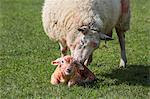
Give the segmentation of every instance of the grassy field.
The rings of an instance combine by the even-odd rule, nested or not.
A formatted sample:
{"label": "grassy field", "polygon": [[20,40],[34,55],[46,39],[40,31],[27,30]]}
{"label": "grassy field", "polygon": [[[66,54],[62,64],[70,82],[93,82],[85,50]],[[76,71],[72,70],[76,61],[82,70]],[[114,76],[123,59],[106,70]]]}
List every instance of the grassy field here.
{"label": "grassy field", "polygon": [[92,99],[100,98],[109,99],[148,99],[150,96],[150,38],[150,0],[131,0],[132,11],[131,28],[126,34],[126,44],[128,63],[126,68],[119,69],[118,66],[119,62],[120,52],[119,46],[116,34],[113,35],[114,40],[109,42],[108,43],[108,49],[101,46],[105,44],[103,41],[100,48],[95,51],[92,64],[89,67],[95,74],[99,80],[92,85],[78,86],[74,86],[71,88],[66,87],[65,85],[53,86],[50,83],[50,77],[55,68],[55,67],[50,65],[51,61],[59,57],[60,55],[58,43],[51,41],[46,35],[43,30],[41,20],[41,9],[43,0],[0,0],[0,87],[0,91],[1,99],[22,99],[26,98],[28,99],[32,98],[39,99],[39,98],[46,99],[51,98],[73,99],[77,98]]}

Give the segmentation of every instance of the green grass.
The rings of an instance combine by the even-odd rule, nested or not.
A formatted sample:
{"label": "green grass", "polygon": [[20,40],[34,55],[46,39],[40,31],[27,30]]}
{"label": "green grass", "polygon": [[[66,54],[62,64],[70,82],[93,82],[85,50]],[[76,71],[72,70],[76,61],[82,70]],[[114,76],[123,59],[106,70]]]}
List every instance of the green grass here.
{"label": "green grass", "polygon": [[[46,35],[43,30],[41,20],[41,9],[43,0],[0,0],[0,87],[0,91],[1,99],[22,99],[26,98],[28,99],[33,98],[37,99],[41,98],[45,99],[50,98],[55,98],[74,99],[83,98],[87,99],[89,98],[96,99],[94,98],[115,99],[148,99],[150,96],[150,45],[149,47],[150,39],[150,0],[131,0],[132,11],[131,28],[126,34],[126,44],[128,63],[126,68],[120,69],[118,67],[119,62],[120,52],[119,46],[116,34],[113,35],[114,40],[108,43],[108,48],[101,47],[95,51],[94,55],[94,59],[92,63],[89,67],[95,74],[99,80],[93,84],[89,85],[81,86],[73,86],[71,89],[64,85],[54,86],[50,85],[50,77],[55,68],[55,67],[50,65],[51,61],[59,57],[60,56],[59,47],[57,43],[50,40]],[[104,43],[102,41],[102,46]]]}

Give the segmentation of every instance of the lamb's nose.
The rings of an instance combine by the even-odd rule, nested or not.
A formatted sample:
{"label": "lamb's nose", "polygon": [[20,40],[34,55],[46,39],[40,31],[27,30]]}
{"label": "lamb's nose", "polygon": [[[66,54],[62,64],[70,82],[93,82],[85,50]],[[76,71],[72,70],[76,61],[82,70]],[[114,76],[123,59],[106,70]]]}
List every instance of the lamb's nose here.
{"label": "lamb's nose", "polygon": [[67,72],[70,73],[71,71],[71,69],[67,69]]}

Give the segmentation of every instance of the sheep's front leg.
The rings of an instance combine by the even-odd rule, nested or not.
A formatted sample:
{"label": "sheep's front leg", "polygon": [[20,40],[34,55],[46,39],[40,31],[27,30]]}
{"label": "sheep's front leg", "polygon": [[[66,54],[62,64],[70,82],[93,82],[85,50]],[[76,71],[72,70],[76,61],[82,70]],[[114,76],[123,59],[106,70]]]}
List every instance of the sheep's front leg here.
{"label": "sheep's front leg", "polygon": [[88,59],[84,62],[85,67],[86,66],[90,65],[91,61],[92,63],[92,58],[93,54],[91,54]]}
{"label": "sheep's front leg", "polygon": [[125,43],[125,36],[124,32],[117,31],[118,39],[120,44],[121,54],[121,58],[120,62],[119,67],[125,67],[127,62],[126,56]]}
{"label": "sheep's front leg", "polygon": [[59,42],[61,54],[62,57],[66,55],[67,55],[67,45],[65,43],[61,43]]}

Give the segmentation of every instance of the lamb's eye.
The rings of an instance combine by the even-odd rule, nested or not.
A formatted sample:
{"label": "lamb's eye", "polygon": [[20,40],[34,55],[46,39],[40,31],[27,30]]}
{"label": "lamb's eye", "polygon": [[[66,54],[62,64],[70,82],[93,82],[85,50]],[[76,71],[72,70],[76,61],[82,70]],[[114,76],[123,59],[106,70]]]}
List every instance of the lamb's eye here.
{"label": "lamb's eye", "polygon": [[61,62],[63,65],[64,61],[64,60],[62,60]]}

